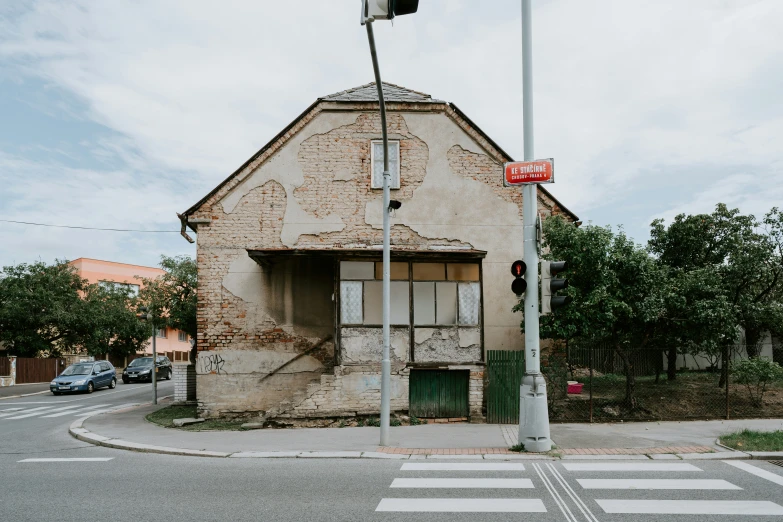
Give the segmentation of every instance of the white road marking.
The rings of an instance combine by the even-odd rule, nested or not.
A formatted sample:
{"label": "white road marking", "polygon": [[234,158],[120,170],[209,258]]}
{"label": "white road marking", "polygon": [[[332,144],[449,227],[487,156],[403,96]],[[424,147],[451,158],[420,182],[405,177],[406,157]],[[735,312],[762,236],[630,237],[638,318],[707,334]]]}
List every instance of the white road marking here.
{"label": "white road marking", "polygon": [[783,507],[770,501],[731,501],[709,500],[642,500],[596,499],[597,504],[607,513],[612,514],[680,514],[703,515],[783,515]]}
{"label": "white road marking", "polygon": [[615,489],[638,490],[742,490],[742,488],[724,480],[696,479],[577,479],[577,482],[585,489]]}
{"label": "white road marking", "polygon": [[555,467],[553,464],[547,464],[549,470],[555,478],[577,506],[577,507],[582,513],[584,515],[588,522],[599,522],[598,520],[578,494],[571,487],[565,479]]}
{"label": "white road marking", "polygon": [[783,476],[778,475],[745,462],[739,461],[723,461],[724,463],[745,471],[752,474],[770,481],[779,485],[783,485]]}
{"label": "white road marking", "polygon": [[24,410],[22,414],[15,416],[6,418],[6,420],[13,420],[26,418],[39,415],[46,411],[47,413],[54,408],[49,406],[50,407],[43,407],[35,408],[28,410]]}
{"label": "white road marking", "polygon": [[569,471],[670,471],[702,471],[701,469],[691,464],[685,463],[663,462],[587,462],[583,463],[562,463],[562,466]]}
{"label": "white road marking", "polygon": [[[42,416],[45,418],[51,418],[63,416],[68,415],[76,415],[91,413],[87,410],[93,410],[97,408],[101,408],[107,406],[107,404],[100,404],[82,408],[84,407],[80,405],[74,406],[68,406],[69,411],[62,411],[48,415]],[[50,411],[45,413],[51,413]]]}
{"label": "white road marking", "polygon": [[70,414],[72,414],[82,406],[76,405],[71,406],[67,406],[54,410],[63,413],[56,413],[49,415],[52,411],[37,412],[39,414],[43,414],[42,417],[52,417]]}
{"label": "white road marking", "polygon": [[547,513],[546,507],[540,499],[514,499],[494,498],[490,499],[472,498],[389,498],[382,499],[375,511],[398,512],[487,512],[510,513]]}
{"label": "white road marking", "polygon": [[402,471],[525,471],[524,465],[520,463],[494,463],[490,462],[488,463],[404,463],[401,468]]}
{"label": "white road marking", "polygon": [[113,460],[113,458],[31,458],[18,461],[16,462],[20,463],[47,462],[103,462]]}
{"label": "white road marking", "polygon": [[23,408],[9,408],[11,409],[1,410],[7,413],[0,413],[0,418],[10,416],[16,414],[16,412],[19,412],[19,410],[23,410]]}
{"label": "white road marking", "polygon": [[22,409],[24,408],[10,408],[6,409],[0,410],[0,412],[10,412],[17,411]]}
{"label": "white road marking", "polygon": [[549,478],[543,470],[541,469],[539,464],[533,464],[533,467],[541,479],[548,491],[568,522],[577,522],[576,518],[571,511],[567,504],[562,498],[556,488],[551,482]]}
{"label": "white road marking", "polygon": [[484,489],[489,488],[508,489],[512,488],[519,489],[531,489],[535,487],[530,479],[479,478],[395,478],[391,485],[390,488],[479,488]]}

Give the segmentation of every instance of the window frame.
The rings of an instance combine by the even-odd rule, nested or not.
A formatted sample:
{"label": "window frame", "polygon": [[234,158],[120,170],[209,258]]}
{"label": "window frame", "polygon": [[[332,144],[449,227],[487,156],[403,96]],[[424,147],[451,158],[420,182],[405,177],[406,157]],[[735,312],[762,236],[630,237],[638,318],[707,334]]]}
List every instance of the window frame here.
{"label": "window frame", "polygon": [[[416,283],[433,283],[434,312],[435,322],[431,324],[415,324],[413,319],[415,310],[415,303],[411,298],[411,308],[412,326],[422,328],[449,328],[453,327],[472,328],[481,328],[482,334],[482,345],[483,343],[483,271],[481,261],[426,260],[410,260],[411,286],[411,295],[413,292],[413,285]],[[459,283],[477,283],[479,287],[478,315],[476,324],[461,324],[459,321],[460,316]],[[456,322],[452,324],[437,324],[438,315],[437,300],[437,283],[454,283],[456,286]],[[479,273],[477,281],[468,281],[452,280],[448,279],[448,264],[477,264]],[[444,264],[444,279],[431,279],[413,280],[413,263],[420,264],[427,263],[440,264]]]}
{"label": "window frame", "polygon": [[[338,328],[348,327],[349,328],[382,328],[383,324],[372,323],[372,324],[364,323],[365,315],[365,283],[370,282],[379,283],[383,279],[377,279],[375,266],[373,266],[373,278],[366,278],[362,279],[354,278],[342,278],[341,262],[364,262],[376,264],[380,261],[373,259],[337,259],[337,265],[336,278],[337,284],[336,293],[338,297],[336,304],[337,324]],[[362,323],[344,323],[342,320],[342,282],[357,282],[362,283],[361,299]],[[389,283],[400,282],[408,282],[408,323],[398,323],[390,322],[390,327],[408,328],[412,327],[411,321],[412,319],[412,301],[410,281],[410,263],[405,261],[408,266],[408,275],[407,279],[391,279]]]}
{"label": "window frame", "polygon": [[[409,323],[391,323],[390,327],[429,328],[481,328],[483,340],[483,272],[481,260],[448,260],[444,259],[430,260],[415,259],[396,260],[392,263],[401,262],[407,264],[408,272],[408,280],[398,279],[392,279],[391,282],[398,282],[407,281],[408,285],[409,313]],[[437,324],[437,285],[433,289],[435,323],[415,324],[414,283],[452,283],[456,285],[456,322],[452,324]],[[342,290],[341,283],[345,281],[362,282],[362,320],[364,320],[365,292],[364,283],[368,281],[378,282],[383,279],[374,279],[341,278],[340,262],[366,262],[381,263],[378,259],[356,258],[342,258],[337,260],[336,283],[336,311],[337,319],[336,324],[338,328],[382,328],[383,324],[347,323],[342,322]],[[459,283],[474,283],[479,285],[478,316],[476,324],[461,324],[460,320]],[[442,264],[444,271],[444,279],[436,280],[413,280],[413,264],[425,263]],[[448,279],[448,264],[474,264],[478,266],[478,281],[472,281],[452,280]]]}
{"label": "window frame", "polygon": [[188,342],[189,340],[188,335],[186,332],[180,331],[178,329],[178,341],[181,342]]}
{"label": "window frame", "polygon": [[[388,140],[390,150],[392,149],[392,145],[396,143],[396,156],[397,174],[396,185],[393,173],[392,172],[390,183],[390,190],[399,190],[401,186],[401,165],[400,158],[401,154],[400,145],[400,140]],[[375,144],[383,144],[383,139],[371,139],[370,144],[370,186],[372,190],[383,190],[382,182],[382,178],[380,186],[374,186],[375,174]],[[391,155],[389,160],[392,160]]]}
{"label": "window frame", "polygon": [[[168,327],[163,326],[165,327],[159,328],[155,328],[155,335],[157,338],[164,339],[168,339],[167,332]],[[159,335],[161,333],[164,335]]]}
{"label": "window frame", "polygon": [[105,280],[99,280],[98,284],[101,288],[114,290],[123,289],[128,292],[134,297],[138,297],[140,290],[140,285],[134,283],[120,282]]}

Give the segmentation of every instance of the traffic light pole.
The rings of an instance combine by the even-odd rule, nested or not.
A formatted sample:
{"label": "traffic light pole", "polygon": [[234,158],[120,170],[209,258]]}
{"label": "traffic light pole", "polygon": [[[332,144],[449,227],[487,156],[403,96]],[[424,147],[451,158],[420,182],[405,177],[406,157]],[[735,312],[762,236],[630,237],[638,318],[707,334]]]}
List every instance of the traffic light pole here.
{"label": "traffic light pole", "polygon": [[[520,406],[519,443],[524,445],[525,451],[542,452],[551,450],[552,444],[550,436],[546,390],[546,384],[540,369],[539,307],[538,296],[538,271],[539,265],[536,228],[537,206],[537,184],[531,183],[523,186],[523,241],[526,270],[525,278],[528,283],[524,298],[525,352],[525,371],[520,388]],[[534,161],[534,156],[532,69],[532,37],[531,0],[522,0],[522,32],[524,161]]]}
{"label": "traffic light pole", "polygon": [[153,331],[152,344],[152,357],[153,359],[151,380],[152,382],[153,404],[157,404],[157,360],[156,345],[157,329],[153,323],[152,333]]}
{"label": "traffic light pole", "polygon": [[390,178],[388,154],[388,142],[385,104],[371,21],[367,22],[366,26],[379,100],[382,132],[384,165],[383,170],[383,273],[382,296],[383,330],[383,341],[381,371],[380,443],[381,447],[388,445],[390,418],[390,218],[389,214],[390,194]]}

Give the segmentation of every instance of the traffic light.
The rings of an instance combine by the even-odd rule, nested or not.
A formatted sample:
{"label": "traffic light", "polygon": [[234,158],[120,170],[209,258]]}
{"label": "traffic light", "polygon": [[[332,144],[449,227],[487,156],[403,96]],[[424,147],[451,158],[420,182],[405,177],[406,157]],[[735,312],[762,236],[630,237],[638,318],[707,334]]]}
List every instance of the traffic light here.
{"label": "traffic light", "polygon": [[145,306],[143,306],[138,309],[142,313],[137,313],[136,316],[139,320],[144,321],[151,320],[152,316],[152,315],[148,313],[148,308]]}
{"label": "traffic light", "polygon": [[397,16],[415,13],[418,8],[418,0],[362,0],[362,8],[361,21],[362,25],[375,20],[390,20]]}
{"label": "traffic light", "polygon": [[511,271],[515,278],[511,285],[512,290],[517,296],[521,296],[526,291],[527,283],[524,278],[526,269],[526,264],[522,260],[517,260],[512,264]]}
{"label": "traffic light", "polygon": [[546,315],[551,314],[553,310],[569,304],[573,299],[569,296],[554,295],[558,291],[568,287],[568,279],[554,277],[567,268],[567,262],[563,261],[541,261],[541,315]]}

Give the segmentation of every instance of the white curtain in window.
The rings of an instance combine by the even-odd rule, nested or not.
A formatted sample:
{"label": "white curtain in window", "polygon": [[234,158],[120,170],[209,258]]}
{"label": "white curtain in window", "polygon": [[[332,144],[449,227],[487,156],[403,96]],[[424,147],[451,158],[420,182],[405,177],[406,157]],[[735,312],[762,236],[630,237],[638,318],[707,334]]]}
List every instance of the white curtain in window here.
{"label": "white curtain in window", "polygon": [[341,281],[340,286],[341,314],[341,322],[344,324],[360,324],[363,322],[362,303],[362,281]]}
{"label": "white curtain in window", "polygon": [[480,297],[480,287],[479,283],[458,283],[459,314],[459,324],[466,325],[478,325],[479,319]]}

